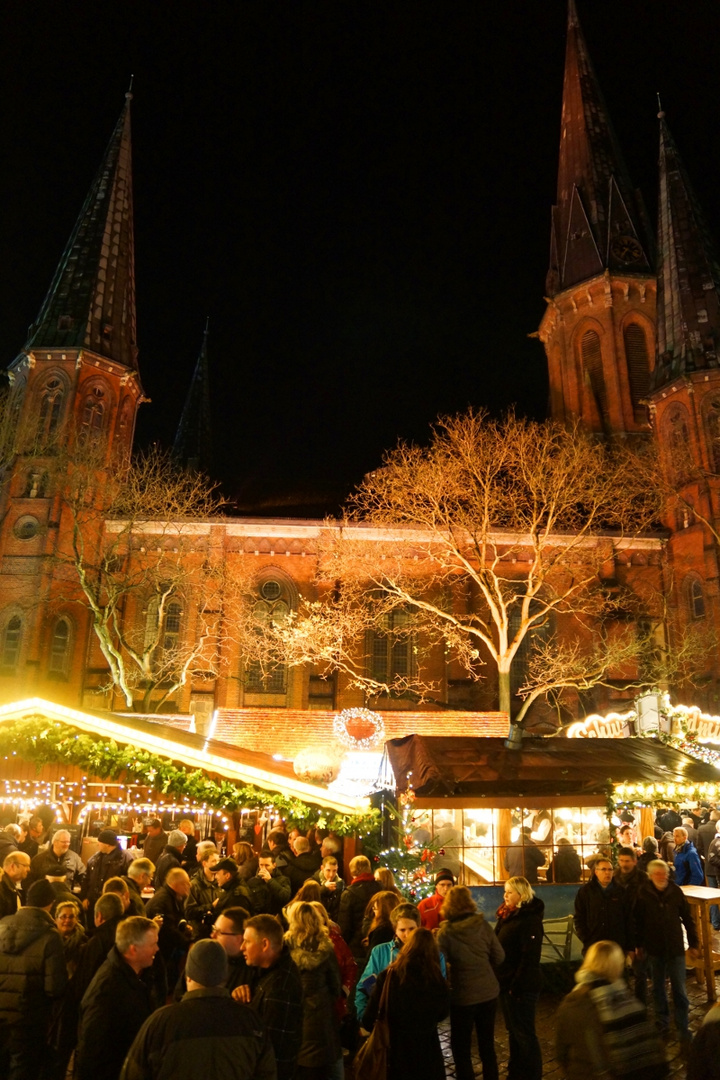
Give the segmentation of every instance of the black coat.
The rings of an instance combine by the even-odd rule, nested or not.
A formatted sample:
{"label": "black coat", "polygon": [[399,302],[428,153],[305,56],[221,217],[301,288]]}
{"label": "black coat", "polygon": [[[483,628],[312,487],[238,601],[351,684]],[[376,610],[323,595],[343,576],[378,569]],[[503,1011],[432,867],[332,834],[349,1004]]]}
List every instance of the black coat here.
{"label": "black coat", "polygon": [[560,845],[549,866],[546,876],[547,882],[562,883],[576,883],[582,881],[582,866],[580,858],[575,848],[570,845]]}
{"label": "black coat", "polygon": [[281,953],[276,962],[269,968],[255,969],[258,973],[251,982],[251,1007],[259,1014],[267,1029],[275,1054],[277,1066],[277,1080],[292,1080],[295,1074],[297,1058],[301,1047],[303,1024],[302,987],[298,970],[291,958],[288,948],[284,945]]}
{"label": "black coat", "polygon": [[371,875],[363,875],[344,889],[341,895],[337,920],[343,937],[349,946],[356,960],[365,960],[365,949],[362,943],[362,927],[364,914],[370,900],[377,892],[382,891],[382,885]]}
{"label": "black coat", "polygon": [[0,921],[0,1022],[10,1025],[20,1023],[31,1026],[37,1025],[37,1037],[43,1039],[53,1000],[62,996],[67,984],[67,974],[61,937],[49,914],[38,907],[27,907]]}
{"label": "black coat", "polygon": [[[387,1076],[393,1080],[444,1080],[446,1072],[437,1029],[438,1023],[448,1015],[450,1008],[450,997],[447,982],[429,983],[422,972],[408,972],[405,982],[399,983],[396,976],[391,976],[387,1014],[390,1038]],[[387,968],[378,977],[362,1020],[363,1027],[370,1031],[375,1022],[383,987],[388,976]]]}
{"label": "black coat", "polygon": [[5,858],[9,855],[21,849],[13,835],[3,830],[0,833],[0,870]]}
{"label": "black coat", "polygon": [[185,900],[165,884],[155,891],[154,895],[148,902],[146,909],[146,916],[151,919],[158,915],[164,917],[158,940],[159,950],[166,963],[170,963],[175,953],[188,951],[190,939],[184,928],[186,924],[185,915]]}
{"label": "black coat", "polygon": [[3,873],[0,879],[0,918],[15,914],[20,906],[20,894],[7,874]]}
{"label": "black coat", "polygon": [[652,956],[681,956],[685,952],[681,925],[685,926],[690,947],[698,947],[697,934],[689,905],[680,887],[669,881],[665,890],[658,890],[649,879],[638,889],[634,913],[636,945]]}
{"label": "black coat", "polygon": [[634,948],[634,931],[628,898],[622,888],[613,880],[607,889],[603,889],[594,875],[589,882],[578,890],[575,902],[575,915],[574,930],[583,945],[583,952],[592,944],[601,940],[610,940],[615,942],[626,952]]}
{"label": "black coat", "polygon": [[166,845],[156,864],[156,870],[153,883],[156,891],[164,885],[167,874],[171,869],[182,867],[183,852],[171,845]]}
{"label": "black coat", "polygon": [[294,896],[306,880],[310,879],[319,870],[322,859],[319,851],[314,852],[310,851],[296,855],[292,862],[290,862],[284,872],[291,882],[291,895]]}
{"label": "black coat", "polygon": [[506,956],[495,972],[502,993],[537,993],[541,988],[540,959],[542,946],[544,902],[535,895],[531,901],[516,908],[503,917],[499,917],[494,930]]}
{"label": "black coat", "polygon": [[302,1041],[297,1065],[313,1068],[329,1067],[339,1060],[342,1054],[339,1021],[335,1006],[341,995],[341,977],[339,967],[329,936],[316,951],[309,951],[295,946],[288,940],[291,957],[299,972],[303,994],[303,1018]]}
{"label": "black coat", "polygon": [[110,953],[96,973],[82,1000],[75,1063],[77,1080],[117,1080],[125,1057],[136,1035],[152,1010],[151,1000],[148,985],[131,969],[114,945]]}
{"label": "black coat", "polygon": [[92,916],[95,903],[102,893],[105,882],[112,877],[124,875],[131,859],[128,853],[118,846],[106,853],[98,851],[88,860],[86,873],[82,879],[80,896],[83,901],[87,899],[90,916],[90,925],[92,925]]}
{"label": "black coat", "polygon": [[222,891],[213,878],[208,880],[201,866],[193,876],[191,881],[190,892],[186,902],[185,909],[186,917],[192,926],[196,937],[209,937],[212,924],[219,913],[213,907],[213,902],[220,896]]}

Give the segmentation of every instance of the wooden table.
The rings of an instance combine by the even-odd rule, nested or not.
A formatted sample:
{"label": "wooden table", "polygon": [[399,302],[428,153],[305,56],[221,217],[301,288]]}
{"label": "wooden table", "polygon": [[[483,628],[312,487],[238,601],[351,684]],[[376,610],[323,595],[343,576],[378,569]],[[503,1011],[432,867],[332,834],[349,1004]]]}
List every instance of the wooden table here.
{"label": "wooden table", "polygon": [[700,958],[694,966],[698,983],[705,979],[708,1001],[717,1001],[717,994],[715,980],[715,972],[720,970],[720,954],[713,950],[713,932],[710,920],[710,908],[712,904],[720,905],[720,889],[703,886],[680,886],[690,906],[698,935]]}

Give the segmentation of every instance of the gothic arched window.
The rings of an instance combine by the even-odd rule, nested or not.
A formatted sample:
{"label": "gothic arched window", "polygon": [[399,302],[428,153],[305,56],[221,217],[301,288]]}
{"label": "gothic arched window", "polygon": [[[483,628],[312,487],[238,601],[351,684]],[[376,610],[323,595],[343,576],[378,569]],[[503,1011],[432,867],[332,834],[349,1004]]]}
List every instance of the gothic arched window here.
{"label": "gothic arched window", "polygon": [[693,575],[687,579],[685,588],[687,605],[689,613],[691,619],[696,620],[704,618],[706,611],[704,593],[701,580],[697,577]]}
{"label": "gothic arched window", "polygon": [[369,643],[369,673],[372,679],[378,683],[389,685],[396,681],[412,678],[415,667],[415,654],[412,616],[408,611],[399,608],[383,616],[383,629],[371,632]]}
{"label": "gothic arched window", "polygon": [[106,410],[106,393],[103,387],[99,385],[94,385],[84,400],[80,416],[80,438],[81,444],[93,443],[98,439],[104,427]]}
{"label": "gothic arched window", "polygon": [[71,627],[68,619],[63,617],[56,622],[51,639],[48,671],[50,675],[62,678],[67,677],[71,648]]}
{"label": "gothic arched window", "polygon": [[153,596],[149,601],[146,614],[146,623],[144,647],[146,652],[151,651],[153,658],[153,667],[158,674],[165,669],[170,675],[177,661],[178,651],[181,643],[183,607],[179,596],[166,596],[162,610],[160,596]]}
{"label": "gothic arched window", "polygon": [[601,343],[598,334],[593,330],[588,330],[583,335],[581,341],[581,351],[584,377],[592,395],[600,419],[606,421],[608,414],[607,394],[603,369]]}
{"label": "gothic arched window", "polygon": [[2,649],[0,653],[0,668],[6,673],[15,672],[19,660],[22,637],[22,621],[20,615],[14,615],[7,621],[2,638]]}
{"label": "gothic arched window", "polygon": [[40,405],[38,423],[38,438],[41,444],[45,444],[57,431],[60,421],[65,393],[65,384],[59,376],[55,375],[48,379],[40,392]]}
{"label": "gothic arched window", "polygon": [[647,420],[647,410],[645,405],[639,403],[646,398],[649,388],[649,361],[646,335],[641,326],[636,323],[632,322],[625,327],[624,334],[625,353],[628,373],[631,401],[636,422],[643,422]]}
{"label": "gothic arched window", "polygon": [[[288,617],[293,607],[288,583],[278,574],[266,578],[258,585],[258,595],[253,609],[254,617],[259,629],[268,625],[281,625]],[[257,661],[251,661],[246,665],[245,678],[245,689],[250,694],[285,694],[287,690],[287,668],[285,664],[262,665]]]}

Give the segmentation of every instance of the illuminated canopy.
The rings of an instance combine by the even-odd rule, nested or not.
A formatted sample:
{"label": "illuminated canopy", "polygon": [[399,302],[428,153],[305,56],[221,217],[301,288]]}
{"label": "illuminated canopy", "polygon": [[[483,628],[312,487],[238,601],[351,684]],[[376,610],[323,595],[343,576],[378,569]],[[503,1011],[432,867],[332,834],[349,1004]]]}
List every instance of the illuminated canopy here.
{"label": "illuminated canopy", "polygon": [[83,733],[103,737],[166,757],[185,766],[233,781],[251,785],[325,807],[342,814],[355,814],[368,808],[368,800],[349,797],[300,780],[294,775],[291,764],[277,761],[268,755],[240,748],[137,717],[85,712],[56,704],[40,698],[33,698],[0,706],[0,726],[22,720],[42,717],[52,722],[66,725]]}

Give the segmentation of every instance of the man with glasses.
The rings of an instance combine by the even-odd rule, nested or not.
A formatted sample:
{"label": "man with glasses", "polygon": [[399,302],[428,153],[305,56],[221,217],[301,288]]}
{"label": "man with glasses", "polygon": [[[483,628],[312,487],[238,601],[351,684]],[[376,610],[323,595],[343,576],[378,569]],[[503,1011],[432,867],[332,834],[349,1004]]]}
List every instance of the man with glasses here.
{"label": "man with glasses", "polygon": [[614,879],[612,864],[609,859],[601,858],[595,862],[591,880],[580,888],[576,896],[574,930],[582,943],[584,954],[591,944],[603,940],[615,941],[627,954],[634,949],[632,917],[629,904],[625,892]]}
{"label": "man with glasses", "polygon": [[[228,959],[228,977],[224,987],[231,993],[239,986],[249,982],[247,965],[242,950],[244,922],[250,917],[249,912],[238,906],[227,909],[217,917],[211,931],[211,937],[222,945]],[[174,1001],[180,1001],[187,990],[184,973],[178,981],[173,995]]]}

